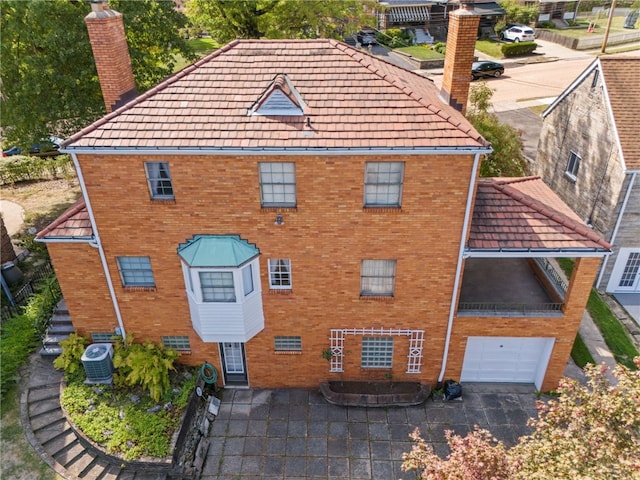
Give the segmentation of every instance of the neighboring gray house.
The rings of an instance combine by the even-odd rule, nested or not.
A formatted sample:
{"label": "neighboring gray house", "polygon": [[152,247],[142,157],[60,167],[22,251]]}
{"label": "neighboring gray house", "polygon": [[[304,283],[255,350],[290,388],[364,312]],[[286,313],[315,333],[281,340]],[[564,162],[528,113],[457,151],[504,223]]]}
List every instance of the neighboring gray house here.
{"label": "neighboring gray house", "polygon": [[536,173],[584,220],[613,245],[613,254],[603,260],[595,287],[615,295],[638,321],[640,314],[640,177],[640,81],[640,57],[618,55],[597,58],[543,113],[543,123],[535,167]]}

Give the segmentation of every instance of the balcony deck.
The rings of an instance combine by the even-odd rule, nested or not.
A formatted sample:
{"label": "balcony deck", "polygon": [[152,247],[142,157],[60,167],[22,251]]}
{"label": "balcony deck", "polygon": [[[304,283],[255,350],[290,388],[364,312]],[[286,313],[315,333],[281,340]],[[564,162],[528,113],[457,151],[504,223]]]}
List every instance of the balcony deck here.
{"label": "balcony deck", "polygon": [[555,315],[560,314],[561,306],[547,291],[526,259],[518,258],[496,258],[486,259],[470,258],[465,261],[464,273],[459,301],[459,314],[471,314],[478,311],[495,314],[505,312],[509,314],[516,313],[525,314],[534,312]]}

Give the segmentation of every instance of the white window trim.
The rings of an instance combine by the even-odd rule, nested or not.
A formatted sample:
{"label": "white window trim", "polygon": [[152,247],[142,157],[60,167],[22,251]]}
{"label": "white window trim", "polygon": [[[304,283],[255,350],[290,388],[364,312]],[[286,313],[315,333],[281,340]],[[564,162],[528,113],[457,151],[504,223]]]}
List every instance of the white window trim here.
{"label": "white window trim", "polygon": [[[258,172],[260,192],[260,203],[263,208],[295,208],[297,205],[297,187],[296,166],[295,162],[258,162]],[[280,183],[268,182],[263,182],[263,178],[262,165],[293,165],[293,183],[285,183],[284,181]],[[285,185],[293,185],[293,202],[289,202],[285,201],[281,202],[269,202],[265,201],[265,193],[263,187],[265,185],[279,185],[283,187],[283,191]]]}
{"label": "white window trim", "polygon": [[[401,208],[404,182],[405,162],[366,162],[365,166],[364,189],[364,196],[363,203],[365,208]],[[386,164],[391,165],[396,164],[401,166],[400,179],[398,184],[388,182],[388,183],[381,182],[378,177],[376,183],[368,183],[367,179],[368,175],[368,167],[375,165],[381,165]],[[397,202],[393,203],[367,203],[367,187],[376,187],[380,185],[389,187],[392,185],[398,185],[398,195]],[[376,174],[380,174],[379,170]],[[389,196],[388,192],[386,196]]]}
{"label": "white window trim", "polygon": [[581,156],[574,152],[570,150],[569,158],[566,165],[565,170],[565,175],[573,181],[577,181],[577,174],[579,173],[580,165],[582,160]]}
{"label": "white window trim", "polygon": [[[238,267],[228,268],[216,268],[190,267],[185,262],[181,262],[188,294],[192,296],[196,303],[213,305],[218,304],[222,305],[226,304],[230,305],[243,303],[254,296],[261,294],[257,287],[259,280],[259,268],[257,259]],[[235,302],[218,302],[204,301],[200,281],[200,272],[231,272],[233,276],[235,298]],[[252,267],[253,291],[245,295],[244,290],[244,281],[242,271],[249,263]]]}
{"label": "white window trim", "polygon": [[[171,172],[169,162],[161,161],[145,161],[144,163],[145,173],[149,190],[150,196],[152,200],[171,200],[175,199],[175,193],[174,189],[173,180],[171,176]],[[152,181],[168,181],[171,186],[171,194],[158,194],[154,192]],[[161,164],[165,165],[168,176],[168,178],[162,178],[160,177],[152,179],[150,173],[150,169],[151,165],[159,165]]]}
{"label": "white window trim", "polygon": [[[268,267],[268,271],[269,285],[270,289],[277,290],[292,290],[292,271],[291,260],[288,258],[271,258],[267,260]],[[286,261],[287,263],[288,269],[289,285],[278,285],[272,283],[272,273],[276,273],[272,269],[271,261]]]}
{"label": "white window trim", "polygon": [[[397,271],[397,261],[394,259],[364,259],[361,261],[360,278],[360,297],[393,297],[395,294],[395,287]],[[364,262],[393,262],[393,272],[391,276],[376,276],[372,275],[364,276]],[[366,278],[387,279],[391,279],[391,289],[388,291],[378,293],[374,292],[365,292],[363,287],[364,279]]]}

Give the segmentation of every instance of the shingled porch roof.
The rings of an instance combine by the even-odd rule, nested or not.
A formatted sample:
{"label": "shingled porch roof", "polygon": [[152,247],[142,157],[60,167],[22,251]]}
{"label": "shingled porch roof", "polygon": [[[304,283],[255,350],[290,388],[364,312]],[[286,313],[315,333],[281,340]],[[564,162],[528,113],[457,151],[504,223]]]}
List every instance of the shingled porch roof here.
{"label": "shingled porch roof", "polygon": [[[409,150],[418,152],[436,150],[489,153],[488,145],[460,112],[445,104],[438,96],[438,89],[430,79],[388,63],[335,40],[320,39],[316,40],[236,40],[167,79],[155,87],[71,137],[63,144],[65,152],[172,151],[223,153],[234,151],[344,151]],[[304,115],[250,115],[251,109],[278,76],[286,77],[305,104]]]}
{"label": "shingled porch roof", "polygon": [[538,177],[522,177],[518,178],[484,178],[479,180],[466,254],[470,257],[477,256],[497,256],[511,254],[524,257],[537,256],[566,256],[570,257],[593,256],[604,256],[610,252],[611,246],[590,228]]}
{"label": "shingled porch roof", "polygon": [[91,223],[84,199],[80,198],[58,218],[43,230],[36,235],[36,240],[46,242],[53,242],[57,241],[72,242],[76,241],[85,242],[92,241],[94,238]]}

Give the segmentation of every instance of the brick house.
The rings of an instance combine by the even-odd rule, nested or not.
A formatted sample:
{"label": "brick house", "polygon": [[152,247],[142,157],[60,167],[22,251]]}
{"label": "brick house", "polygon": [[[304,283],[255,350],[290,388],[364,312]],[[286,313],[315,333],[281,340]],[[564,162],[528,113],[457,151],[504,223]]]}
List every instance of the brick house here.
{"label": "brick house", "polygon": [[[310,387],[328,379],[402,379],[434,384],[438,380],[529,382],[544,390],[554,388],[562,376],[599,261],[610,249],[538,178],[478,179],[479,162],[491,149],[459,111],[465,108],[478,17],[466,8],[452,13],[447,58],[448,66],[440,93],[430,80],[333,40],[234,41],[115,110],[67,140],[64,147],[74,160],[84,197],[37,237],[47,243],[75,329],[99,343],[115,333],[164,343],[183,352],[182,361],[196,365],[210,361],[221,373],[220,382],[229,387]],[[578,260],[569,284],[563,286],[546,260],[570,252]],[[107,107],[120,104],[117,94],[105,99]]]}
{"label": "brick house", "polygon": [[613,254],[603,260],[595,285],[599,289],[615,295],[640,319],[640,180],[636,177],[640,171],[640,146],[636,137],[640,120],[640,88],[636,79],[640,66],[640,57],[622,56],[603,56],[595,60],[543,113],[543,123],[535,166],[536,172],[582,219],[613,246]]}

